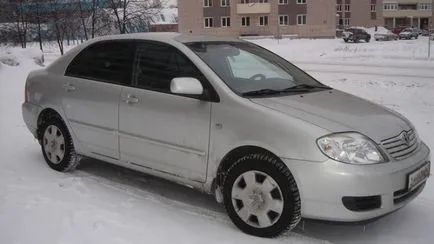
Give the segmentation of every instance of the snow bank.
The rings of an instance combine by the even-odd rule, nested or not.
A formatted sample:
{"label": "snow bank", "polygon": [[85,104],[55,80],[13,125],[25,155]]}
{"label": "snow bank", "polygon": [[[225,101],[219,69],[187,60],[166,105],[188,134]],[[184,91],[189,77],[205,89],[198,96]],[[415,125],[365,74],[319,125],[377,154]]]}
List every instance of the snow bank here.
{"label": "snow bank", "polygon": [[19,66],[23,64],[31,63],[35,64],[42,66],[44,62],[44,56],[42,52],[38,49],[34,48],[29,48],[25,49],[16,47],[1,46],[0,49],[0,64],[10,66]]}
{"label": "snow bank", "polygon": [[[250,41],[265,47],[270,50],[278,53],[285,58],[293,62],[303,62],[335,63],[376,64],[383,64],[386,62],[389,64],[395,63],[400,64],[407,63],[410,65],[418,67],[422,65],[429,65],[434,68],[434,58],[431,54],[431,58],[428,62],[428,38],[422,37],[417,40],[405,40],[388,42],[352,43],[346,43],[340,38],[319,40],[311,39],[288,39],[278,40],[272,39],[250,40]],[[434,50],[434,41],[431,45],[431,50]],[[379,27],[379,31],[383,31]]]}

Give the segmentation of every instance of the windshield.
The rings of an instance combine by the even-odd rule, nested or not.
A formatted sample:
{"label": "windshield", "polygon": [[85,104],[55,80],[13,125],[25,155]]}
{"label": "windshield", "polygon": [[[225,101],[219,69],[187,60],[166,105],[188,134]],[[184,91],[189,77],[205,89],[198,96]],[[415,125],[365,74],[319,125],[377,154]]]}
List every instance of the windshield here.
{"label": "windshield", "polygon": [[407,28],[402,31],[404,32],[412,32],[413,29],[409,28]]}
{"label": "windshield", "polygon": [[284,59],[273,53],[252,43],[244,42],[196,42],[185,44],[192,50],[234,91],[238,94],[245,96],[278,95],[305,92],[312,92],[319,89],[326,89],[328,88],[311,77],[301,70]]}

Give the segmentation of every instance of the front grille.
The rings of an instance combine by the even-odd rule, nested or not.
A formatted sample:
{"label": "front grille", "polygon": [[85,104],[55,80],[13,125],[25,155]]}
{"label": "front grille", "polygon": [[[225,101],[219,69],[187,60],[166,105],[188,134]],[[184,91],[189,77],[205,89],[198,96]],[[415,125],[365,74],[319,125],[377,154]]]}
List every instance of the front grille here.
{"label": "front grille", "polygon": [[399,160],[405,159],[415,153],[419,146],[418,138],[413,129],[409,131],[404,131],[398,135],[394,137],[387,139],[381,141],[381,145],[385,148],[388,154],[393,158]]}

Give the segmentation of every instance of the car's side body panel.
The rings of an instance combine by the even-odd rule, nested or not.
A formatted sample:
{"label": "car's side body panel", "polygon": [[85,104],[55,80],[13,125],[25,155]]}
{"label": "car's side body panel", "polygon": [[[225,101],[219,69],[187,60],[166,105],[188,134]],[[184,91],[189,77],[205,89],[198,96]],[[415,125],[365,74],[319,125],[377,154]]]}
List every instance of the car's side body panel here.
{"label": "car's side body panel", "polygon": [[[122,86],[113,84],[66,76],[62,80],[57,82],[64,87],[59,95],[61,100],[62,108],[70,125],[78,140],[84,150],[82,153],[91,154],[98,154],[117,159],[119,158],[119,147],[118,136],[116,132],[118,128],[118,117],[119,111],[118,107]],[[74,89],[68,91],[68,86]]]}
{"label": "car's side body panel", "polygon": [[[122,101],[119,107],[119,131],[121,160],[157,170],[195,181],[204,182],[206,178],[206,174],[211,110],[211,103],[191,98],[137,88],[125,87],[122,92]],[[136,99],[134,103],[130,102],[131,96]]]}

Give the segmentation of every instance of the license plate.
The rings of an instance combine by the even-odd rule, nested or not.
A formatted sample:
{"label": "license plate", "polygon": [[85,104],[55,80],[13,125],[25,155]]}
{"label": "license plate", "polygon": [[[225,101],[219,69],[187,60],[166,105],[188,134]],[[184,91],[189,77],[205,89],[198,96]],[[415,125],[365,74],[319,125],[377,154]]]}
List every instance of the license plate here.
{"label": "license plate", "polygon": [[429,162],[423,166],[410,174],[408,177],[408,190],[411,191],[413,190],[427,180],[427,179],[430,175],[430,164]]}

